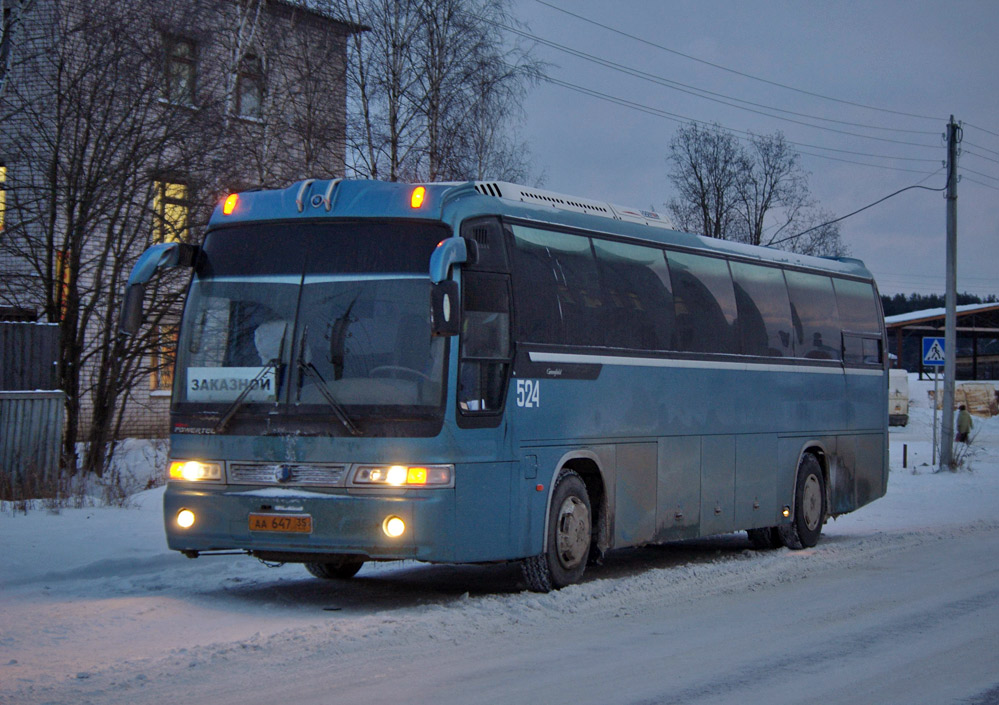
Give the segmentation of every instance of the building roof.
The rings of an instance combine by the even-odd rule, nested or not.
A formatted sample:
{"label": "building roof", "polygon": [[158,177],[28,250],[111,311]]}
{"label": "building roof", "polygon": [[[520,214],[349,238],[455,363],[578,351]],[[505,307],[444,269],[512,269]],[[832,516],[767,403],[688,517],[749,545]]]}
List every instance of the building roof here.
{"label": "building roof", "polygon": [[[898,328],[944,320],[946,313],[945,308],[934,308],[885,317],[886,328]],[[987,313],[999,310],[999,303],[989,303],[985,304],[969,304],[956,306],[958,318],[981,313]]]}
{"label": "building roof", "polygon": [[328,3],[317,3],[311,0],[273,0],[276,4],[295,9],[302,10],[323,20],[335,22],[344,26],[351,33],[357,33],[370,30],[370,27],[340,18],[341,16],[332,12]]}

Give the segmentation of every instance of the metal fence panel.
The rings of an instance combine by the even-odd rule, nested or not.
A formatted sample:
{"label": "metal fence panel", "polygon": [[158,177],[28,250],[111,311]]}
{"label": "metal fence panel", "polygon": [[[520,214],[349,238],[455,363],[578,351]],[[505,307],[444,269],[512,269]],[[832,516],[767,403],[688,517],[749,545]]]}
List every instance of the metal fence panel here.
{"label": "metal fence panel", "polygon": [[59,329],[57,324],[21,323],[1,322],[0,327],[0,390],[50,390],[58,388],[57,372],[55,363],[59,356]]}
{"label": "metal fence panel", "polygon": [[60,391],[0,391],[0,476],[10,485],[20,484],[27,478],[46,483],[58,477],[60,455],[63,433],[65,407],[64,394]]}

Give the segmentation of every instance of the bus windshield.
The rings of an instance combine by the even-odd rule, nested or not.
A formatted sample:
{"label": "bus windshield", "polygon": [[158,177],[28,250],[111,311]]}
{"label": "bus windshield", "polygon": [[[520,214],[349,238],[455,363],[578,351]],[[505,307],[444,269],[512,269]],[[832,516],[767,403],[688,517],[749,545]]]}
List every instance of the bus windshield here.
{"label": "bus windshield", "polygon": [[443,413],[444,340],[431,336],[429,258],[436,244],[449,233],[442,226],[422,223],[357,221],[315,224],[259,224],[210,232],[190,289],[179,342],[174,397],[176,411],[208,410],[226,417],[217,432],[233,418],[275,413],[323,421],[324,428],[334,416],[352,433],[363,433],[365,419],[421,417]]}

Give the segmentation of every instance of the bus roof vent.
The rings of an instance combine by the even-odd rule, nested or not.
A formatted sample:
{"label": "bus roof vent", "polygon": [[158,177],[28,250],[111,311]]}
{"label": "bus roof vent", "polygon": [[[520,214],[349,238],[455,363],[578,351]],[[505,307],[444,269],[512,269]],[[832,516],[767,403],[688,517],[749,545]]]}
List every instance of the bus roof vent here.
{"label": "bus roof vent", "polygon": [[551,207],[556,209],[582,213],[665,228],[674,229],[672,222],[666,217],[654,211],[614,205],[608,203],[505,182],[486,181],[476,181],[475,186],[476,190],[483,195],[515,201]]}

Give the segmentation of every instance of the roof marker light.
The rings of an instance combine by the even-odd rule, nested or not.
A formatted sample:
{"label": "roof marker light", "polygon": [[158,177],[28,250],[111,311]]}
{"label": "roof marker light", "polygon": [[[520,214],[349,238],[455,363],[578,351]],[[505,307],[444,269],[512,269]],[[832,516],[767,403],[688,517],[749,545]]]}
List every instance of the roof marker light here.
{"label": "roof marker light", "polygon": [[418,186],[413,191],[411,197],[411,206],[413,209],[417,209],[421,207],[425,198],[426,190],[424,186]]}
{"label": "roof marker light", "polygon": [[229,195],[225,200],[223,206],[223,215],[231,215],[234,211],[238,202],[239,198],[238,194],[233,193]]}

